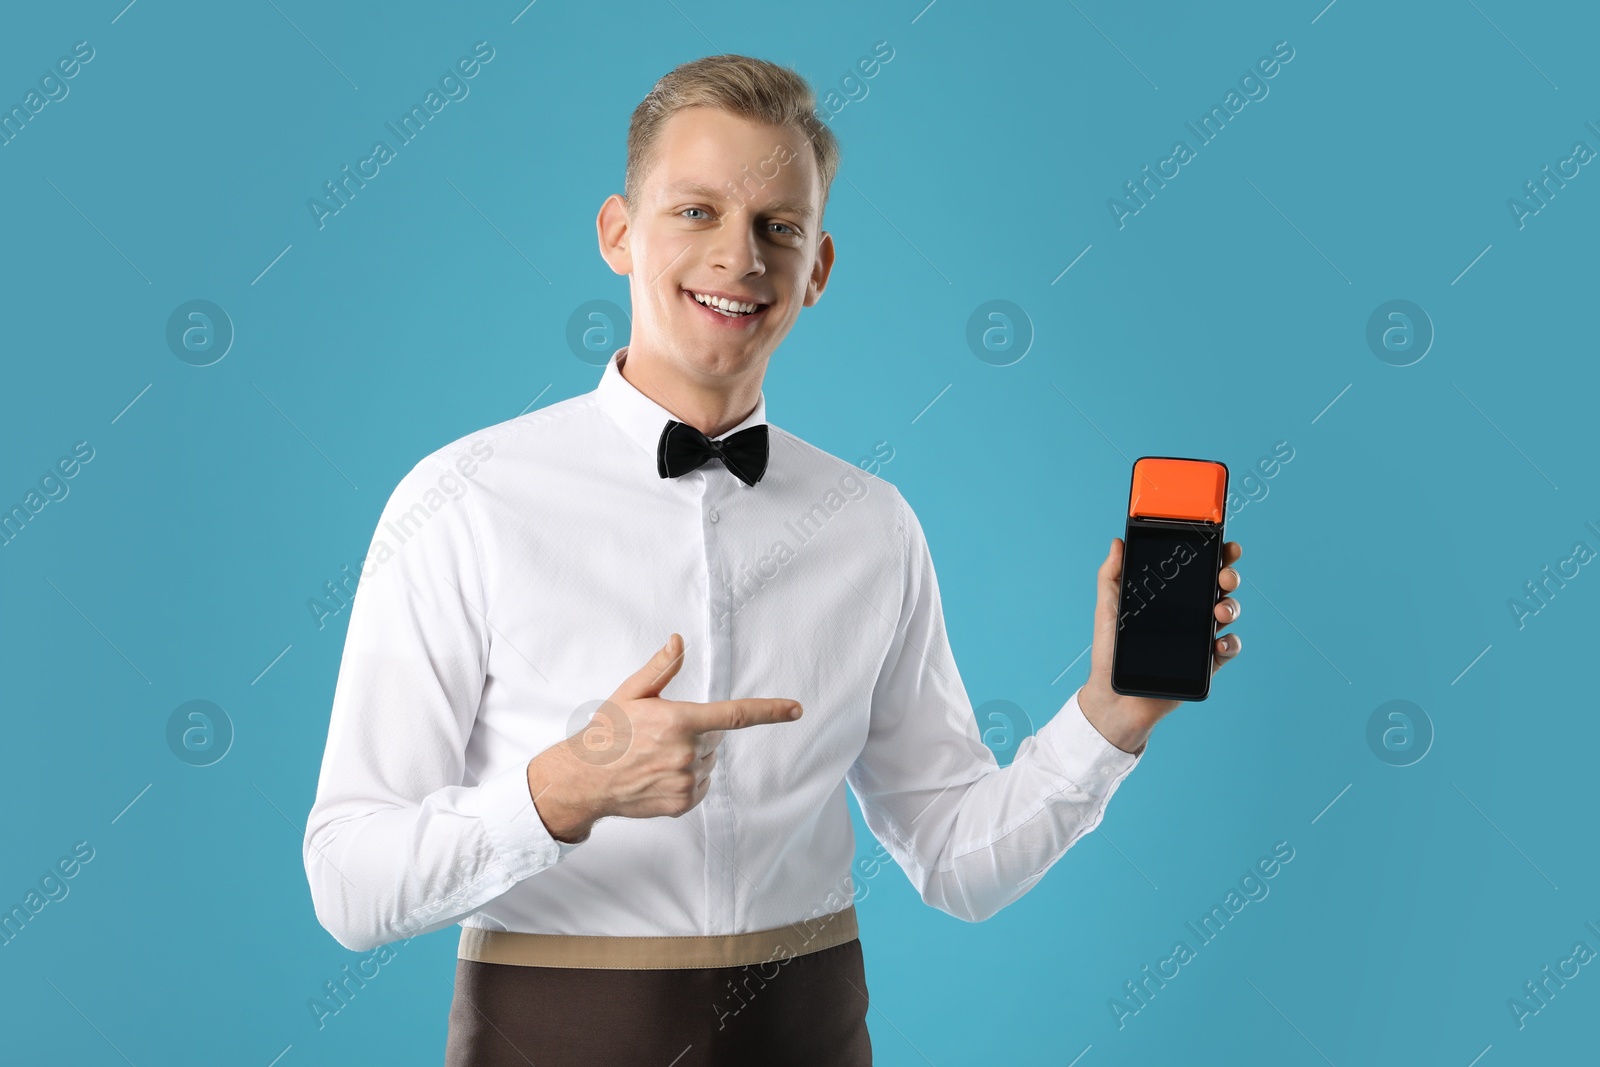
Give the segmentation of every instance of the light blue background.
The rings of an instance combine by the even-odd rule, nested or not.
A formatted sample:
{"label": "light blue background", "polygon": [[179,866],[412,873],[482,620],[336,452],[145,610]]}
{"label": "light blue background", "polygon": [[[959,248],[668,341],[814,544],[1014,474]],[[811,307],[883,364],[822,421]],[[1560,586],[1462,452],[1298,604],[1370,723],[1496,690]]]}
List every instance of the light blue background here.
{"label": "light blue background", "polygon": [[[439,1063],[457,946],[454,927],[409,943],[320,1031],[306,1002],[356,960],[316,924],[300,859],[345,628],[342,614],[319,632],[305,602],[363,556],[386,494],[421,455],[474,429],[592,388],[600,372],[567,348],[568,317],[586,301],[628,299],[595,250],[594,212],[622,183],[627,115],[657,77],[688,58],[735,50],[791,65],[825,92],[884,39],[895,56],[832,121],[845,149],[827,220],[840,254],[829,291],[778,350],[765,383],[771,421],[851,461],[887,440],[895,456],[883,469],[922,517],[939,570],[948,625],[973,704],[1009,699],[1042,724],[1086,678],[1095,571],[1122,525],[1130,458],[1154,453],[1223,459],[1236,475],[1286,440],[1295,454],[1228,526],[1244,547],[1243,657],[1161,726],[1103,822],[1018,903],[974,926],[923,906],[894,867],[871,879],[860,907],[879,1064],[1547,1064],[1594,1054],[1600,966],[1588,966],[1519,1030],[1506,1003],[1600,924],[1600,866],[1594,840],[1596,568],[1586,567],[1520,630],[1506,602],[1600,526],[1595,427],[1594,251],[1600,179],[1588,166],[1519,230],[1506,202],[1600,123],[1593,10],[1568,2],[1526,12],[1503,0],[1407,4],[1076,5],[824,2],[797,9],[714,2],[377,4],[99,0],[8,9],[0,37],[0,101],[10,107],[79,39],[97,54],[0,155],[5,418],[0,421],[0,502],[9,507],[81,439],[96,456],[0,555],[6,809],[0,902],[9,907],[81,839],[96,855],[0,954],[7,1060],[85,1064]],[[496,57],[343,211],[318,230],[305,204],[481,39]],[[1123,229],[1105,203],[1285,39],[1294,60]],[[1107,1005],[1280,840],[1296,858],[1122,1030]],[[219,703],[237,730],[227,757],[204,769],[179,762],[164,739],[172,709],[193,698]],[[197,369],[166,347],[167,317],[192,298],[226,308],[238,334],[226,359]],[[1368,315],[1392,298],[1421,304],[1438,334],[1420,363],[1389,366],[1364,341]],[[1393,698],[1420,704],[1437,732],[1425,759],[1394,768],[1367,746],[1368,717]],[[1025,359],[996,368],[967,348],[967,318],[992,298],[1024,308],[1034,335]]]}

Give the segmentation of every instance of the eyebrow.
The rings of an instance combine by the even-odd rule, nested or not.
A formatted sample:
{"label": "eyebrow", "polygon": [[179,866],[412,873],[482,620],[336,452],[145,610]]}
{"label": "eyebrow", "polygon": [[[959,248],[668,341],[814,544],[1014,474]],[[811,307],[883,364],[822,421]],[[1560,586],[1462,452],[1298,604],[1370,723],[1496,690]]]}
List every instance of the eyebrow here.
{"label": "eyebrow", "polygon": [[[698,182],[686,180],[681,180],[665,186],[668,193],[686,193],[696,195],[710,200],[721,201],[726,198],[722,192]],[[767,205],[767,211],[792,213],[808,221],[813,217],[814,211],[808,203],[785,199]]]}

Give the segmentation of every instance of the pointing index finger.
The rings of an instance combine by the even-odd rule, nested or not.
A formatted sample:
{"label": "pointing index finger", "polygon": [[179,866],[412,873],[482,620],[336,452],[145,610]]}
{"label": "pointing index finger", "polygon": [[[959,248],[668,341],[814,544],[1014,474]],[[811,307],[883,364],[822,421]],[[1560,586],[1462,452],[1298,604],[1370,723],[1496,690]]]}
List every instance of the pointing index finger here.
{"label": "pointing index finger", "polygon": [[687,703],[683,705],[684,722],[688,729],[697,733],[744,728],[759,725],[792,721],[800,716],[802,709],[797,701],[778,698],[746,698],[708,703]]}

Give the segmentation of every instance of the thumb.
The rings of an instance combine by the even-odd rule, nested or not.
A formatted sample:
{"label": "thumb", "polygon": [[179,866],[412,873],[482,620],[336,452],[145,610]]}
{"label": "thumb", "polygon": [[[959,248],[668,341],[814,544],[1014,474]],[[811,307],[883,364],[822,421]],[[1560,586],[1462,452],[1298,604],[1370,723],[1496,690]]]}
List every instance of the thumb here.
{"label": "thumb", "polygon": [[1113,538],[1107,556],[1097,572],[1097,593],[1091,666],[1091,672],[1110,672],[1116,636],[1124,546],[1121,538]]}
{"label": "thumb", "polygon": [[669,637],[665,645],[658,649],[646,664],[627,678],[614,694],[614,699],[625,700],[659,696],[661,691],[677,673],[683,661],[683,638],[675,631]]}

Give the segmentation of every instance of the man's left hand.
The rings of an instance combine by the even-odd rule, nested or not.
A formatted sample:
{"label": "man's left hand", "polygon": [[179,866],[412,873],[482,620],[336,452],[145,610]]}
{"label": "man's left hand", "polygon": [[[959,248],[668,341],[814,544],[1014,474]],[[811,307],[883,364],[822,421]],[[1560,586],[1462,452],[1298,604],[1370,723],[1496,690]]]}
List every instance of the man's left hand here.
{"label": "man's left hand", "polygon": [[[1154,725],[1184,702],[1116,694],[1110,685],[1124,549],[1123,539],[1114,537],[1107,557],[1098,570],[1097,600],[1089,678],[1078,694],[1078,705],[1089,722],[1118,749],[1134,754],[1141,753]],[[1224,594],[1231,594],[1240,586],[1240,575],[1232,565],[1242,556],[1242,547],[1231,540],[1223,545],[1223,566],[1218,572],[1218,585]],[[1240,654],[1243,645],[1238,634],[1218,634],[1213,646],[1212,673]],[[1224,595],[1213,608],[1217,622],[1225,627],[1239,619],[1240,605],[1232,595]]]}

